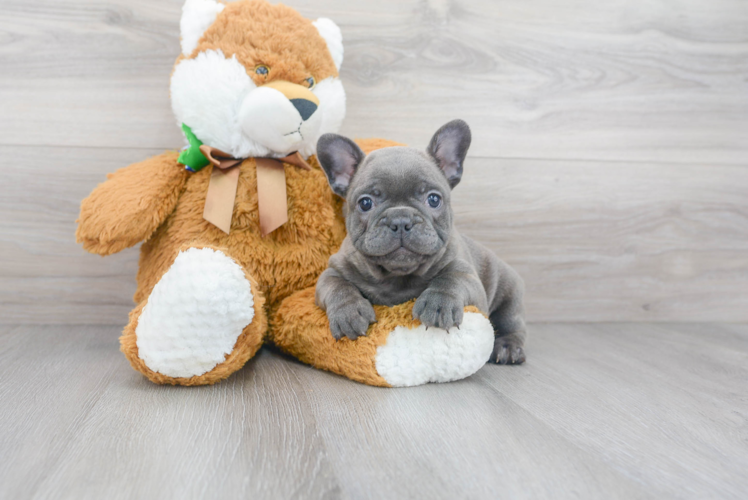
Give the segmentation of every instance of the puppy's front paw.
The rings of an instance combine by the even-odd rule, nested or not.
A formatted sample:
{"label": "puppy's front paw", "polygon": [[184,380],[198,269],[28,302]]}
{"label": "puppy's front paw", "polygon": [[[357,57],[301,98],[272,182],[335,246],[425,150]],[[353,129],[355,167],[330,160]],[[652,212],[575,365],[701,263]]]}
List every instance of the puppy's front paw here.
{"label": "puppy's front paw", "polygon": [[512,335],[505,336],[497,337],[494,344],[494,349],[489,361],[490,362],[503,365],[510,364],[514,364],[518,365],[524,363],[526,359],[526,357],[522,346],[523,342]]}
{"label": "puppy's front paw", "polygon": [[340,340],[344,335],[353,341],[360,336],[365,335],[370,324],[376,322],[376,316],[373,308],[370,302],[362,297],[358,297],[344,303],[336,305],[328,309],[327,314],[330,326],[331,333],[336,340]]}
{"label": "puppy's front paw", "polygon": [[447,293],[426,289],[417,300],[413,308],[413,318],[419,320],[427,327],[436,327],[444,329],[448,329],[454,326],[458,326],[462,323],[463,317],[463,310],[464,304],[456,297]]}

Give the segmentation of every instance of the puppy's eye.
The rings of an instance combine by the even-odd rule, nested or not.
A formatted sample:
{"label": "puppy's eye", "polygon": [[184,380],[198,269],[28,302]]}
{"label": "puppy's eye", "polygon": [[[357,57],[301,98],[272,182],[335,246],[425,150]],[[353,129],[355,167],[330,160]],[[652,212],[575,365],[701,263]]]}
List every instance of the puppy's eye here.
{"label": "puppy's eye", "polygon": [[367,196],[362,198],[358,201],[358,205],[360,209],[364,212],[370,211],[373,206],[373,199]]}
{"label": "puppy's eye", "polygon": [[310,89],[311,89],[316,85],[316,81],[314,77],[310,76],[310,77],[304,80],[305,85]]}
{"label": "puppy's eye", "polygon": [[433,208],[438,208],[441,204],[442,199],[441,196],[435,193],[432,193],[428,195],[427,200],[428,205]]}
{"label": "puppy's eye", "polygon": [[259,65],[255,67],[255,73],[260,76],[266,77],[269,73],[269,67],[265,65]]}

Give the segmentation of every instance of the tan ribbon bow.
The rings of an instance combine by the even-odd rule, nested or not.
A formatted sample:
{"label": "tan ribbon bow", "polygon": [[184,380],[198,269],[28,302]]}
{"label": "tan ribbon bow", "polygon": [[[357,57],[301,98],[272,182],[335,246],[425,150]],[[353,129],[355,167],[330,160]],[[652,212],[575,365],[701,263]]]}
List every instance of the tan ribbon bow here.
{"label": "tan ribbon bow", "polygon": [[[261,234],[265,236],[284,224],[288,221],[288,208],[284,162],[306,170],[312,170],[299,153],[296,152],[283,158],[256,158],[258,203]],[[214,166],[207,193],[203,217],[229,235],[241,164],[244,160],[231,157],[230,155],[210,146],[202,145],[199,149]]]}

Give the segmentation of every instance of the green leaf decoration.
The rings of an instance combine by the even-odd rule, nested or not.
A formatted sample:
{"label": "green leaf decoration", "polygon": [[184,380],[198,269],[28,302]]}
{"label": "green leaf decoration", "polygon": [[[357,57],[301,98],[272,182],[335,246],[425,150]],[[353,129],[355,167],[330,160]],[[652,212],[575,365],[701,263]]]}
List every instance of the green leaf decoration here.
{"label": "green leaf decoration", "polygon": [[186,124],[182,124],[182,129],[189,143],[189,147],[183,151],[181,153],[178,159],[178,162],[185,165],[186,169],[195,172],[199,171],[210,163],[208,159],[202,153],[199,148],[203,144]]}

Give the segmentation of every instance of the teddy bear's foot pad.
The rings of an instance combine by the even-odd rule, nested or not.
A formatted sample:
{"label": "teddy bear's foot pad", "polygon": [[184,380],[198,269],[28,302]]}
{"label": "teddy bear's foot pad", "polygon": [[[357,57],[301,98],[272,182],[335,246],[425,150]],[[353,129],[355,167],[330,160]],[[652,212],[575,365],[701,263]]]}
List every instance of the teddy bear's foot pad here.
{"label": "teddy bear's foot pad", "polygon": [[486,362],[492,351],[494,344],[494,331],[487,318],[478,312],[465,312],[461,328],[454,327],[447,330],[436,328],[430,328],[420,325],[410,328],[398,326],[389,335],[385,344],[378,347],[375,361],[377,373],[393,387],[414,386],[429,383],[441,383],[463,379],[477,372]]}
{"label": "teddy bear's foot pad", "polygon": [[390,307],[374,305],[377,321],[370,326],[366,335],[353,340],[346,338],[336,341],[330,330],[326,313],[314,304],[315,288],[309,288],[296,293],[285,299],[274,316],[272,338],[275,345],[304,362],[366,384],[387,387],[415,386],[432,382],[449,382],[469,377],[485,365],[493,349],[495,335],[490,321],[474,306],[466,307],[460,328],[443,329],[426,327],[412,317],[413,301]]}
{"label": "teddy bear's foot pad", "polygon": [[139,318],[136,330],[138,355],[150,370],[171,377],[191,377],[204,374],[223,362],[232,351],[243,329],[252,322],[254,315],[254,300],[250,283],[241,267],[222,252],[208,248],[191,248],[180,253],[172,266],[155,286]]}

